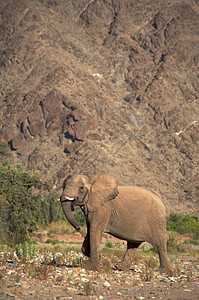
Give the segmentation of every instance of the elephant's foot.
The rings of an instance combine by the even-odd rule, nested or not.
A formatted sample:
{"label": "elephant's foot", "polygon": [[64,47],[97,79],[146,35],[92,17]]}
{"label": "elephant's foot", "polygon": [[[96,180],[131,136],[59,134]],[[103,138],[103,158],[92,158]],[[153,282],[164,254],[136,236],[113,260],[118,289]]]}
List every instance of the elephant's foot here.
{"label": "elephant's foot", "polygon": [[127,250],[121,262],[116,265],[116,267],[117,269],[122,271],[125,270],[129,270],[133,261],[135,256],[135,252],[137,248],[140,244],[141,243],[133,243],[127,242]]}
{"label": "elephant's foot", "polygon": [[98,271],[98,273],[101,269],[101,268],[100,264],[96,262],[91,262],[93,261],[89,260],[86,262],[86,268],[93,271]]}
{"label": "elephant's foot", "polygon": [[130,266],[121,262],[117,264],[116,263],[115,267],[117,270],[122,271],[126,271],[130,269]]}

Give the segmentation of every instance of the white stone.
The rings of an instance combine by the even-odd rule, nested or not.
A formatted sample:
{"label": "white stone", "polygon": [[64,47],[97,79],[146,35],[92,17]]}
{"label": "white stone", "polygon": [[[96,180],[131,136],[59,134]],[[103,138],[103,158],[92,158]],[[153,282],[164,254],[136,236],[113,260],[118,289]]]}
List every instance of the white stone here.
{"label": "white stone", "polygon": [[88,280],[90,279],[85,278],[81,278],[81,281],[85,283],[90,281]]}
{"label": "white stone", "polygon": [[106,287],[110,287],[110,283],[106,281],[105,280],[104,286]]}
{"label": "white stone", "polygon": [[173,282],[175,282],[176,281],[174,277],[169,277],[169,279]]}
{"label": "white stone", "polygon": [[80,272],[85,273],[86,273],[86,270],[84,268],[80,270]]}

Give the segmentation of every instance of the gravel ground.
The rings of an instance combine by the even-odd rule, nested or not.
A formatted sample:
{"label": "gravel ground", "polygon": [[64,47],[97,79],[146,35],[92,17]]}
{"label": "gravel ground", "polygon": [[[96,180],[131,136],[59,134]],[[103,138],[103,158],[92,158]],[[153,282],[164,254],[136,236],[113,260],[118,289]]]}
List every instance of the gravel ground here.
{"label": "gravel ground", "polygon": [[[170,258],[173,262],[173,270],[172,275],[161,274],[157,271],[151,268],[146,269],[146,264],[141,259],[130,271],[122,272],[112,269],[107,271],[98,272],[85,269],[84,266],[85,259],[82,254],[71,251],[67,257],[67,261],[62,260],[62,264],[50,265],[40,264],[44,259],[44,255],[39,255],[30,263],[21,263],[14,260],[8,260],[0,265],[0,291],[1,299],[82,299],[161,299],[199,299],[199,257],[181,256]],[[77,262],[77,265],[70,265],[70,261]],[[61,253],[57,251],[56,256],[61,257]]]}

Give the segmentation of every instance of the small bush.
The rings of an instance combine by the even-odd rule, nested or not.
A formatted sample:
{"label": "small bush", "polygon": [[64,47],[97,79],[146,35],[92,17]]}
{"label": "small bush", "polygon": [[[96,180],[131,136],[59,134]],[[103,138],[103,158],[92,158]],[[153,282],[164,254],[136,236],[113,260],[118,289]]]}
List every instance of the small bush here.
{"label": "small bush", "polygon": [[18,258],[20,260],[26,261],[27,259],[31,259],[35,258],[37,251],[37,245],[36,245],[33,243],[28,243],[26,240],[22,245],[21,243],[16,245],[15,247],[15,251]]}
{"label": "small bush", "polygon": [[145,257],[144,262],[144,272],[140,275],[142,280],[145,281],[149,281],[147,282],[151,281],[154,275],[154,269],[156,269],[158,265],[158,260],[151,256],[147,256],[149,257]]}
{"label": "small bush", "polygon": [[52,244],[53,245],[58,244],[61,242],[57,239],[47,239],[45,243]]}
{"label": "small bush", "polygon": [[32,278],[38,277],[41,280],[47,280],[47,279],[51,274],[53,270],[54,270],[52,266],[45,264],[41,264],[37,265],[37,264],[32,263],[30,264],[26,264],[24,268],[25,274],[26,272],[27,277]]}

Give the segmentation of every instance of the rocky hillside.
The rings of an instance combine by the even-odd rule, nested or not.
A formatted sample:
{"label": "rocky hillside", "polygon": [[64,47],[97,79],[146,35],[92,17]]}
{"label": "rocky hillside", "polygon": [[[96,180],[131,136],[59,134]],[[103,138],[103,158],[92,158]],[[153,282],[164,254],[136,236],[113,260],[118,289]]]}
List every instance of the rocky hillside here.
{"label": "rocky hillside", "polygon": [[199,214],[199,37],[199,0],[47,0],[0,0],[0,140],[9,144],[11,150],[13,163],[21,163],[25,169],[40,170],[44,177],[58,189],[67,173],[89,173],[106,172],[116,176],[121,184],[139,184],[147,187],[161,196],[169,211],[177,210]]}

